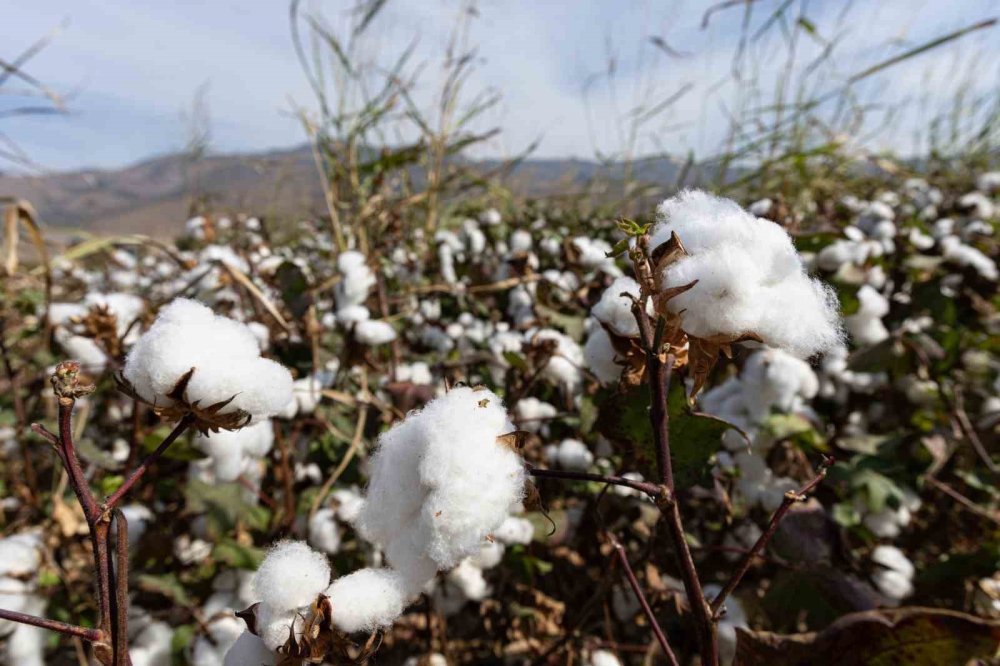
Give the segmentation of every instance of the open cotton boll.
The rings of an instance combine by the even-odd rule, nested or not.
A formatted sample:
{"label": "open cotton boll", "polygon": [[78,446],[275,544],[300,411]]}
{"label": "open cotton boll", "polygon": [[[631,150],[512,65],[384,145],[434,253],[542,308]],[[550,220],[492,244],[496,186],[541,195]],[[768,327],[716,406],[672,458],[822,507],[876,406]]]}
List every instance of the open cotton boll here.
{"label": "open cotton boll", "polygon": [[783,412],[790,412],[801,406],[802,401],[815,397],[819,389],[819,380],[808,364],[793,356],[777,349],[769,349],[756,352],[749,357],[742,370],[740,377],[742,385],[742,400],[752,418],[759,423],[770,414],[773,407]]}
{"label": "open cotton boll", "polygon": [[172,641],[174,633],[172,628],[164,622],[149,622],[131,642],[129,650],[129,656],[133,666],[172,666]]}
{"label": "open cotton boll", "polygon": [[342,631],[350,633],[389,627],[402,613],[411,594],[401,575],[391,569],[366,568],[335,580],[324,593],[330,600],[333,611],[333,623]]}
{"label": "open cotton boll", "polygon": [[333,491],[331,496],[336,506],[336,515],[342,521],[351,524],[355,522],[360,514],[364,503],[364,498],[355,486],[348,488],[340,488]]}
{"label": "open cotton boll", "polygon": [[336,511],[331,508],[321,508],[309,519],[308,526],[309,535],[307,540],[314,547],[325,553],[332,555],[338,553],[340,549],[341,539],[340,531],[336,521]]}
{"label": "open cotton boll", "polygon": [[529,396],[518,401],[514,409],[515,420],[519,429],[534,433],[547,434],[549,421],[558,415],[558,410],[551,404]]}
{"label": "open cotton boll", "polygon": [[602,239],[593,239],[583,236],[572,238],[571,242],[577,253],[577,261],[586,270],[598,270],[613,277],[621,276],[622,272],[615,263],[614,258],[607,255],[612,251],[611,245]]}
{"label": "open cotton boll", "polygon": [[36,573],[41,562],[42,534],[41,530],[31,530],[0,539],[0,576],[25,577]]}
{"label": "open cotton boll", "polygon": [[661,289],[681,287],[697,281],[694,287],[670,300],[667,307],[681,318],[683,331],[695,337],[734,339],[753,333],[770,346],[781,348],[800,357],[807,357],[831,347],[840,340],[836,295],[826,287],[808,277],[787,233],[778,225],[745,212],[734,202],[696,191],[686,191],[660,205],[650,243],[652,248],[668,240],[675,231],[689,254],[668,266],[657,277]]}
{"label": "open cotton boll", "polygon": [[277,662],[277,657],[275,653],[268,649],[264,642],[257,636],[246,630],[227,651],[222,666],[274,666]]}
{"label": "open cotton boll", "polygon": [[852,337],[858,345],[871,345],[876,344],[888,338],[890,334],[880,319],[889,313],[889,301],[881,294],[869,285],[864,285],[859,290],[857,294],[859,305],[857,312],[845,318],[845,322]]}
{"label": "open cotton boll", "polygon": [[336,313],[336,320],[341,326],[348,327],[356,323],[369,320],[371,317],[370,311],[364,305],[352,305],[338,309]]}
{"label": "open cotton boll", "polygon": [[[45,647],[50,634],[44,629],[28,625],[19,624],[7,638],[4,652],[6,659],[4,663],[19,666],[46,666],[44,655]],[[41,602],[27,608],[28,614],[39,615],[44,609],[45,603]]]}
{"label": "open cotton boll", "polygon": [[548,462],[568,470],[584,471],[590,467],[594,459],[593,455],[583,442],[573,439],[564,439],[557,445],[552,445],[545,447],[545,454]]}
{"label": "open cotton boll", "polygon": [[363,536],[383,547],[390,563],[404,574],[410,584],[421,585],[438,570],[450,569],[467,556],[474,554],[489,534],[503,523],[511,506],[522,499],[525,473],[520,456],[496,441],[499,436],[514,430],[500,399],[490,391],[459,387],[432,401],[382,435],[371,462],[368,494],[358,520]]}
{"label": "open cotton boll", "polygon": [[174,401],[167,396],[191,368],[195,368],[185,392],[186,401],[205,407],[232,399],[219,413],[225,414],[240,410],[248,413],[255,422],[283,410],[292,397],[292,379],[289,371],[276,362],[261,357],[258,343],[252,332],[244,324],[216,315],[204,305],[187,299],[177,299],[161,311],[153,325],[136,343],[128,355],[123,372],[124,377],[144,400],[157,406],[170,406]]}
{"label": "open cotton boll", "polygon": [[341,279],[335,288],[335,297],[338,309],[361,305],[366,301],[371,290],[377,282],[377,278],[368,266],[366,258],[362,253],[355,251],[346,251],[337,256],[337,268],[341,275]]}
{"label": "open cotton boll", "polygon": [[364,345],[375,346],[391,342],[396,339],[397,334],[393,327],[388,323],[383,321],[369,320],[357,322],[353,330],[355,338]]}
{"label": "open cotton boll", "polygon": [[258,569],[253,580],[253,591],[263,604],[280,611],[292,610],[311,604],[329,584],[331,573],[329,564],[325,556],[313,550],[304,542],[286,540],[279,542],[270,550]]}
{"label": "open cotton boll", "polygon": [[552,353],[542,371],[541,376],[556,384],[564,387],[571,393],[575,393],[580,386],[583,380],[581,369],[585,362],[582,348],[571,338],[553,329],[540,329],[530,339],[534,345],[548,341],[554,342]]}
{"label": "open cotton boll", "polygon": [[244,622],[233,616],[223,616],[213,620],[208,627],[208,636],[198,636],[193,645],[190,661],[191,666],[220,666],[224,663],[225,655],[242,634],[244,630]]}
{"label": "open cotton boll", "polygon": [[589,654],[585,663],[585,666],[622,666],[621,662],[614,653],[606,650],[594,650]]}
{"label": "open cotton boll", "polygon": [[513,516],[509,516],[493,533],[494,538],[501,543],[508,545],[513,545],[518,544],[525,545],[531,542],[534,536],[534,526],[532,522],[524,518]]}
{"label": "open cotton boll", "polygon": [[146,531],[149,524],[154,518],[153,512],[147,507],[143,505],[134,503],[120,507],[127,523],[128,529],[128,539],[130,548],[135,548],[138,544]]}
{"label": "open cotton boll", "polygon": [[619,277],[603,292],[599,300],[591,310],[591,315],[610,328],[616,334],[625,337],[639,337],[638,323],[632,311],[632,300],[626,296],[622,296],[623,292],[637,298],[640,294],[639,284],[633,279],[629,277]]}
{"label": "open cotton boll", "polygon": [[476,567],[482,570],[490,569],[498,565],[502,561],[506,549],[503,543],[498,540],[494,541],[487,541],[482,544],[479,551],[473,555],[470,556],[466,559]]}
{"label": "open cotton boll", "polygon": [[474,601],[480,601],[484,599],[491,593],[491,589],[483,574],[483,570],[467,559],[461,562],[447,574],[447,581],[459,589],[467,600]]}
{"label": "open cotton boll", "polygon": [[597,326],[591,330],[584,345],[583,352],[587,367],[602,384],[615,384],[621,377],[623,366],[616,363],[617,355],[609,335],[603,327]]}
{"label": "open cotton boll", "polygon": [[950,262],[962,266],[972,267],[981,277],[995,282],[998,278],[998,271],[995,261],[976,248],[962,243],[957,236],[945,236],[940,242],[943,257]]}

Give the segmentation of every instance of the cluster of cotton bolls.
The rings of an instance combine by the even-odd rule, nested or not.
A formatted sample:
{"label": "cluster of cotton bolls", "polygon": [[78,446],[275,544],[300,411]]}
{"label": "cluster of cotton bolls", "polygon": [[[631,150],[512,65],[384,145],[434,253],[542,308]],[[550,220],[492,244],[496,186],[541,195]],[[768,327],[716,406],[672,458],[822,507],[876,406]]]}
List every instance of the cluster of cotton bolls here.
{"label": "cluster of cotton bolls", "polygon": [[774,222],[751,215],[734,202],[699,191],[686,191],[660,204],[657,210],[657,222],[651,232],[650,247],[655,248],[670,240],[675,233],[688,254],[665,267],[657,278],[662,291],[694,285],[670,300],[666,307],[681,318],[681,327],[689,336],[712,340],[736,340],[750,334],[771,346],[804,358],[831,348],[841,340],[837,296],[820,282],[809,277],[789,235]]}
{"label": "cluster of cotton bolls", "polygon": [[[48,602],[46,598],[37,588],[37,576],[42,560],[42,531],[28,531],[0,539],[0,608],[36,616],[43,616]],[[40,666],[45,664],[44,653],[47,635],[44,629],[0,619],[0,637],[5,640],[4,659],[7,664],[23,664],[27,666]]]}

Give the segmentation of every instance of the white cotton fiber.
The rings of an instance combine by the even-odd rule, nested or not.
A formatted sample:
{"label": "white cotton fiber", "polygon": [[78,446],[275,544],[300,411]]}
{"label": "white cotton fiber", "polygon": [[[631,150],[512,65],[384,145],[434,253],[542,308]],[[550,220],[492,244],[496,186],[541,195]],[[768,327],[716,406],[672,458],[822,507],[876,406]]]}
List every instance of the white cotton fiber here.
{"label": "white cotton fiber", "polygon": [[614,653],[606,650],[594,650],[589,654],[589,658],[586,662],[585,666],[621,666],[621,662]]}
{"label": "white cotton fiber", "polygon": [[532,522],[524,518],[513,516],[509,516],[493,533],[494,538],[501,543],[508,545],[520,544],[525,545],[531,542],[534,536],[534,526]]}
{"label": "white cotton fiber", "polygon": [[778,225],[745,212],[736,203],[698,191],[686,191],[660,204],[650,243],[653,248],[669,239],[671,232],[676,232],[689,254],[665,268],[658,280],[662,289],[681,287],[697,280],[695,287],[670,300],[668,308],[681,316],[684,332],[697,337],[734,339],[746,334],[756,334],[768,345],[781,348],[800,357],[806,357],[831,347],[840,340],[836,295],[823,284],[808,277],[787,233]]}
{"label": "white cotton fiber", "polygon": [[256,421],[282,411],[292,398],[292,379],[289,371],[276,362],[260,357],[257,339],[246,325],[215,314],[204,305],[187,299],[177,299],[161,311],[153,325],[135,344],[127,358],[123,374],[143,399],[157,406],[168,406],[173,402],[167,396],[185,373],[194,368],[185,396],[188,402],[204,407],[233,398],[219,413],[245,410]]}
{"label": "white cotton fiber", "polygon": [[353,330],[355,338],[364,345],[375,346],[391,342],[396,339],[397,334],[393,327],[387,322],[375,320],[358,321]]}
{"label": "white cotton fiber", "polygon": [[489,391],[460,387],[431,402],[382,435],[371,462],[368,494],[358,521],[364,537],[384,547],[389,563],[403,574],[410,586],[420,586],[438,570],[449,569],[477,551],[484,539],[504,522],[512,505],[521,499],[526,475],[520,455],[496,442],[498,436],[515,430],[499,397]]}
{"label": "white cotton fiber", "polygon": [[278,543],[270,550],[258,569],[253,580],[254,593],[260,599],[261,603],[279,611],[293,610],[311,604],[329,584],[331,573],[329,564],[325,556],[311,549],[306,543],[286,540]]}
{"label": "white cotton fiber", "polygon": [[191,666],[219,666],[223,663],[225,655],[243,632],[245,627],[244,622],[233,616],[222,616],[212,621],[208,627],[208,636],[199,636],[194,643],[191,656]]}
{"label": "white cotton fiber", "polygon": [[618,382],[621,376],[624,367],[616,362],[617,356],[610,337],[605,329],[600,326],[596,326],[590,331],[583,349],[583,353],[587,367],[602,384],[614,384]]}
{"label": "white cotton fiber", "polygon": [[269,418],[236,431],[223,430],[206,434],[197,434],[194,439],[194,444],[211,458],[215,475],[218,481],[229,482],[235,481],[242,472],[245,458],[259,459],[267,455],[274,442],[273,426]]}
{"label": "white cotton fiber", "polygon": [[340,531],[336,521],[336,514],[333,508],[321,508],[308,521],[308,540],[311,545],[321,551],[328,554],[335,554],[340,551],[341,538]]}
{"label": "white cotton fiber", "polygon": [[546,446],[544,451],[547,462],[551,465],[574,471],[585,471],[593,462],[594,456],[582,441],[571,439],[564,439],[559,444]]}
{"label": "white cotton fiber", "polygon": [[632,300],[626,296],[620,295],[624,293],[638,298],[640,291],[639,284],[632,278],[628,277],[619,277],[603,292],[599,300],[591,310],[591,315],[611,329],[616,334],[625,337],[639,337],[638,323],[632,311]]}
{"label": "white cotton fiber", "polygon": [[582,382],[582,373],[581,368],[585,365],[585,361],[582,348],[570,337],[553,329],[540,329],[528,338],[535,344],[540,344],[549,341],[554,344],[552,353],[541,372],[541,376],[553,383],[566,388],[571,393],[575,393],[579,388]]}
{"label": "white cotton fiber", "polygon": [[262,639],[246,630],[229,649],[225,656],[223,666],[272,666],[277,663],[277,657],[275,653],[269,650]]}
{"label": "white cotton fiber", "polygon": [[401,575],[391,569],[366,568],[337,579],[325,592],[331,603],[334,623],[340,630],[350,633],[389,627],[401,615],[412,592],[408,590]]}

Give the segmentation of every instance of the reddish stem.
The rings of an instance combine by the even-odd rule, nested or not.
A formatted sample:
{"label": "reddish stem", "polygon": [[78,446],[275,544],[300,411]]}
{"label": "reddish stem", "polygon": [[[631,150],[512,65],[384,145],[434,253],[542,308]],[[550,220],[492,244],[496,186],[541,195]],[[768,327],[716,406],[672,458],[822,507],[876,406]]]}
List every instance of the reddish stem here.
{"label": "reddish stem", "polygon": [[790,491],[786,493],[782,502],[771,518],[767,527],[751,548],[742,558],[736,570],[721,591],[716,595],[711,604],[712,615],[715,620],[722,616],[720,612],[727,597],[733,592],[749,569],[752,562],[764,549],[775,533],[780,522],[795,502],[804,500],[809,492],[816,488],[825,477],[829,467],[833,462],[833,458],[825,457],[815,476],[797,491]]}
{"label": "reddish stem", "polygon": [[555,479],[596,482],[627,487],[646,494],[655,499],[661,494],[661,487],[651,483],[638,481],[619,476],[611,476],[589,473],[559,470],[531,468],[527,471],[531,476],[544,479],[546,478]]}
{"label": "reddish stem", "polygon": [[104,639],[103,633],[99,629],[87,628],[58,621],[8,610],[0,609],[0,619],[41,628],[72,636],[78,637],[89,642],[98,642]]}
{"label": "reddish stem", "polygon": [[59,438],[62,451],[62,457],[66,465],[69,478],[71,484],[84,512],[88,525],[92,526],[98,519],[100,512],[96,499],[90,489],[77,456],[73,439],[72,424],[72,416],[75,399],[61,396],[58,400],[59,408]]}
{"label": "reddish stem", "polygon": [[612,539],[611,543],[621,564],[626,578],[643,611],[650,623],[653,632],[671,666],[679,666],[679,663],[667,640],[667,639],[654,614],[629,563],[628,558],[623,546],[616,540]]}
{"label": "reddish stem", "polygon": [[102,509],[106,511],[115,507],[121,500],[170,446],[194,421],[194,416],[189,413],[180,420],[171,432],[152,453],[147,456],[117,490],[105,499]]}

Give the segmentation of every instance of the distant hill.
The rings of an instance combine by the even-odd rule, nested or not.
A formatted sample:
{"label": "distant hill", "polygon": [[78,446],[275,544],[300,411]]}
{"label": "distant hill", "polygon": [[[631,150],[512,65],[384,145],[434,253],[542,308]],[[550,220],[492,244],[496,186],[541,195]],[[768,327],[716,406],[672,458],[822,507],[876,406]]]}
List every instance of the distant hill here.
{"label": "distant hill", "polygon": [[[247,212],[265,215],[297,216],[321,212],[324,208],[321,187],[308,146],[262,153],[207,156],[192,164],[179,154],[157,157],[117,170],[88,170],[27,176],[0,174],[0,195],[13,195],[27,199],[36,207],[43,222],[49,226],[106,233],[146,233],[163,237],[177,233],[187,216],[191,183],[197,183],[199,191],[210,193],[214,209]],[[591,180],[599,171],[616,178],[624,172],[622,165],[605,166],[587,160],[528,159],[507,175],[508,184],[516,191],[531,196],[575,189]],[[684,165],[672,159],[654,159],[632,165],[636,179],[668,185],[675,182]],[[499,162],[487,160],[472,163],[487,172],[500,166]]]}

